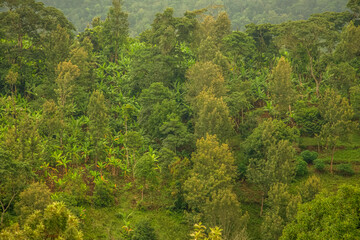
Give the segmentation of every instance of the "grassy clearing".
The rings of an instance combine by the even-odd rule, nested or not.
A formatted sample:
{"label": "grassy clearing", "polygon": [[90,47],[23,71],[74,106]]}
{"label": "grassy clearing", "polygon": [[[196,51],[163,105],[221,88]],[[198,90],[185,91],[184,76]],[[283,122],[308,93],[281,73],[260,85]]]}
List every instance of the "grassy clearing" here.
{"label": "grassy clearing", "polygon": [[[115,207],[111,208],[101,208],[103,209],[87,208],[87,214],[83,226],[85,234],[85,239],[122,239],[121,231],[124,231],[124,226],[127,225],[133,229],[136,223],[144,219],[149,220],[154,228],[159,240],[166,240],[170,239],[179,240],[188,239],[188,235],[190,231],[189,226],[185,224],[181,214],[171,213],[165,210],[145,211],[134,210],[130,208],[128,209]],[[125,219],[122,217],[125,216]]]}
{"label": "grassy clearing", "polygon": [[[360,164],[360,148],[356,148],[358,149],[341,149],[336,151],[334,155],[334,164],[346,163],[359,164]],[[330,154],[327,154],[320,157],[322,159],[327,163],[329,164],[331,160],[331,158]]]}
{"label": "grassy clearing", "polygon": [[[341,148],[345,148],[349,149],[358,148],[360,145],[360,135],[359,133],[355,133],[355,134],[350,135],[347,141],[337,141],[337,147]],[[310,148],[313,149],[317,149],[318,145],[318,140],[314,137],[300,137],[299,142],[299,146],[304,149]]]}
{"label": "grassy clearing", "polygon": [[84,239],[124,239],[122,233],[125,233],[125,225],[132,230],[138,222],[145,219],[149,221],[154,229],[159,240],[181,240],[188,239],[191,228],[186,222],[183,214],[169,211],[166,206],[168,202],[161,199],[165,198],[165,194],[160,194],[157,190],[145,191],[144,201],[140,202],[140,192],[135,186],[131,189],[120,192],[117,199],[118,205],[114,207],[104,208],[95,208],[91,206],[87,207],[86,212],[86,216],[83,222],[82,226],[85,234]]}
{"label": "grassy clearing", "polygon": [[290,191],[295,194],[297,190],[310,176],[314,175],[320,178],[321,190],[325,190],[331,192],[336,192],[339,187],[340,186],[344,184],[356,185],[360,183],[360,173],[357,173],[352,176],[347,176],[337,175],[336,173],[332,174],[330,172],[330,165],[327,165],[324,172],[319,172],[315,170],[313,166],[309,165],[308,167],[309,173],[308,175],[300,178],[296,178],[294,182],[290,185]]}
{"label": "grassy clearing", "polygon": [[[337,149],[334,155],[334,164],[349,163],[356,165],[360,165],[360,134],[357,133],[350,136],[348,141],[337,141]],[[299,144],[302,149],[309,149],[317,151],[318,147],[318,143],[316,138],[304,137],[300,137]],[[325,163],[329,164],[331,160],[331,155],[330,151],[324,151],[320,153],[319,159],[324,159]]]}

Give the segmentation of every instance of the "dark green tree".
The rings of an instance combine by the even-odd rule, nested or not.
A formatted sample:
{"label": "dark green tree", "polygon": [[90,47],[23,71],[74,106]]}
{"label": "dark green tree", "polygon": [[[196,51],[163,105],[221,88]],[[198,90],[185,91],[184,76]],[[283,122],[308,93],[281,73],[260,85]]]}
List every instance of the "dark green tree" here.
{"label": "dark green tree", "polygon": [[128,18],[128,14],[122,11],[121,0],[112,0],[112,7],[110,7],[109,12],[106,19],[103,24],[103,28],[102,33],[104,48],[109,57],[110,61],[117,62],[118,60],[121,49],[127,42],[129,27]]}

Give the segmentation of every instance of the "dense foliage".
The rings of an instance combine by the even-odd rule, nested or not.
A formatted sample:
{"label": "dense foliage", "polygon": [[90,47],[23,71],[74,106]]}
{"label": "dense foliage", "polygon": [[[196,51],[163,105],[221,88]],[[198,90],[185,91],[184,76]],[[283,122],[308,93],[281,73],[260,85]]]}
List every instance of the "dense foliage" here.
{"label": "dense foliage", "polygon": [[[0,239],[9,239],[276,239],[320,238],[355,239],[358,234],[359,186],[351,186],[357,183],[359,158],[360,134],[359,128],[360,104],[360,1],[354,0],[348,2],[306,1],[268,1],[214,2],[225,6],[184,12],[188,9],[206,7],[208,2],[198,1],[195,6],[177,3],[152,17],[145,17],[151,13],[135,3],[116,1],[92,8],[93,1],[57,1],[80,27],[76,36],[74,27],[61,11],[34,0],[13,1],[1,0],[0,20]],[[96,18],[83,30],[86,15],[106,14],[106,18]],[[161,11],[164,5],[142,2],[153,11]],[[327,12],[310,15],[313,11],[322,11],[349,9],[343,12]],[[337,190],[339,183],[348,181],[346,185]],[[232,31],[231,25],[242,30]],[[240,23],[252,23],[244,28]],[[266,20],[274,23],[258,24]],[[137,38],[129,37],[140,32]]]}

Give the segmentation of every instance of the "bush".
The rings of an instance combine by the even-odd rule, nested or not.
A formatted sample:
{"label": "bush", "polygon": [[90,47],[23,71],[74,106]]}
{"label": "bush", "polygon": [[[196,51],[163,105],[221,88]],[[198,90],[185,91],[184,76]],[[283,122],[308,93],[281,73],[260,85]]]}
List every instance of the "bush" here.
{"label": "bush", "polygon": [[335,169],[338,174],[345,176],[350,176],[354,174],[355,173],[353,169],[351,164],[341,164],[337,165]]}
{"label": "bush", "polygon": [[108,207],[113,205],[114,203],[114,199],[113,190],[110,184],[107,182],[100,180],[99,180],[95,182],[94,194],[93,195],[94,204],[99,207]]}
{"label": "bush", "polygon": [[295,110],[294,119],[299,128],[302,135],[313,136],[316,134],[319,134],[322,126],[325,123],[319,111],[316,107],[312,106],[312,107],[308,106],[308,104],[302,101],[300,101],[295,104]]}
{"label": "bush", "polygon": [[317,159],[318,155],[318,153],[314,151],[304,150],[306,151],[301,152],[301,154],[300,154],[304,161],[305,161],[310,164],[316,159]]}
{"label": "bush", "polygon": [[154,229],[149,222],[150,221],[144,220],[142,220],[135,225],[135,229],[134,234],[132,238],[132,240],[155,240],[157,239],[155,234]]}
{"label": "bush", "polygon": [[324,160],[320,159],[316,159],[315,161],[314,159],[314,166],[316,170],[320,172],[324,171],[325,168],[325,164]]}
{"label": "bush", "polygon": [[299,177],[305,176],[308,173],[307,162],[305,162],[305,161],[301,159],[297,159],[297,163],[295,171],[296,171],[296,176]]}

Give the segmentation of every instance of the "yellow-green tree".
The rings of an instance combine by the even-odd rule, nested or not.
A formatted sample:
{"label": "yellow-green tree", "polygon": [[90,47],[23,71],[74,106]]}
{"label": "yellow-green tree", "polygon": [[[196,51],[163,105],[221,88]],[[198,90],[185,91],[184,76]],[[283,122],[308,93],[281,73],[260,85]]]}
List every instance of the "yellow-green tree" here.
{"label": "yellow-green tree", "polygon": [[324,94],[320,102],[319,108],[322,116],[326,122],[322,127],[319,137],[320,139],[327,149],[331,150],[331,155],[330,172],[333,173],[333,168],[334,154],[336,149],[337,141],[340,140],[347,140],[350,133],[352,132],[356,125],[352,120],[353,114],[353,110],[347,99],[338,95],[335,91],[331,89],[327,89]]}
{"label": "yellow-green tree", "polygon": [[184,182],[185,197],[191,209],[195,212],[199,213],[206,222],[212,226],[220,226],[223,230],[223,235],[228,238],[243,230],[246,226],[247,214],[243,215],[241,213],[239,203],[236,196],[233,191],[233,183],[236,173],[236,168],[234,164],[234,159],[227,144],[219,144],[215,136],[207,135],[206,138],[202,138],[197,141],[197,149],[192,155],[193,168],[190,172],[190,177]]}
{"label": "yellow-green tree", "polygon": [[205,137],[207,133],[208,134],[213,135],[217,135],[221,141],[225,141],[231,135],[233,131],[232,124],[229,114],[229,110],[227,106],[222,97],[218,98],[215,96],[211,90],[201,92],[196,99],[195,116],[195,134],[197,138]]}
{"label": "yellow-green tree", "polygon": [[225,96],[226,90],[225,83],[222,74],[221,69],[215,64],[211,62],[199,62],[194,65],[188,70],[186,75],[187,79],[185,86],[187,91],[185,99],[192,104],[196,101],[195,99],[200,93],[200,92],[209,90],[210,88],[213,90],[213,94],[217,97]]}
{"label": "yellow-green tree", "polygon": [[290,64],[284,57],[281,57],[277,65],[273,70],[271,76],[269,80],[270,84],[269,88],[270,96],[273,99],[277,109],[283,116],[287,111],[291,112],[291,104],[296,100],[295,96],[295,92],[291,80],[291,74],[292,72]]}
{"label": "yellow-green tree", "polygon": [[38,210],[34,211],[26,220],[23,226],[20,226],[21,228],[16,224],[12,227],[8,228],[4,230],[0,233],[0,238],[5,240],[20,239],[53,239],[76,240],[83,240],[83,235],[79,228],[79,220],[68,210],[63,202],[54,202],[46,207],[44,211],[42,212]]}
{"label": "yellow-green tree", "polygon": [[301,199],[300,195],[294,195],[289,193],[287,184],[280,183],[276,183],[271,187],[269,192],[269,196],[267,200],[267,204],[269,207],[265,214],[263,223],[261,227],[262,239],[267,240],[279,239],[282,234],[282,232],[287,223],[291,222],[294,218],[297,212],[297,206],[301,203]]}
{"label": "yellow-green tree", "polygon": [[73,90],[75,83],[75,81],[80,74],[79,68],[70,61],[66,61],[58,64],[56,71],[57,77],[55,81],[57,86],[55,90],[58,100],[58,105],[60,109],[62,119],[73,112],[75,107],[72,101],[70,101],[73,95]]}

